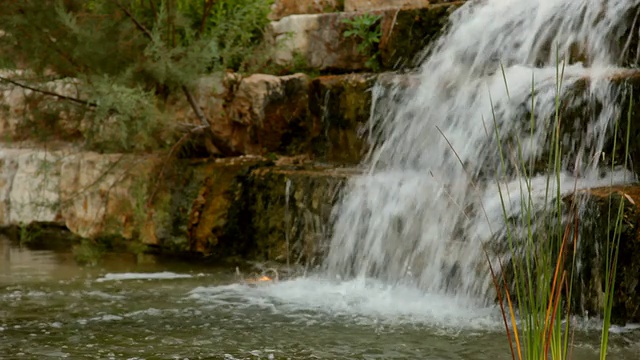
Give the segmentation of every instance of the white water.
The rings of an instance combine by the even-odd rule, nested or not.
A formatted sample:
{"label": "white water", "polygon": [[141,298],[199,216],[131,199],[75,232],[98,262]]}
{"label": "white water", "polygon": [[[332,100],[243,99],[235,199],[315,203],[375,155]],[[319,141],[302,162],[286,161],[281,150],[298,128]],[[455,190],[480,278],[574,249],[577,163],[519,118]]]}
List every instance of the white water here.
{"label": "white water", "polygon": [[[342,201],[335,209],[334,233],[325,266],[331,275],[339,278],[362,277],[375,278],[387,284],[403,284],[431,294],[446,294],[460,300],[486,303],[491,285],[482,247],[502,227],[501,207],[495,180],[500,161],[494,125],[498,125],[502,144],[519,136],[525,159],[541,159],[551,135],[550,126],[554,118],[556,94],[563,96],[580,85],[587,90],[576,91],[569,105],[581,110],[574,120],[579,131],[563,141],[568,151],[560,184],[562,191],[632,181],[630,173],[623,170],[603,176],[598,168],[606,138],[611,135],[613,121],[622,113],[608,79],[624,70],[619,67],[629,50],[624,31],[637,19],[638,0],[487,0],[469,2],[453,15],[450,29],[437,43],[421,66],[417,75],[388,91],[376,87],[370,135],[373,149],[365,162],[369,172],[350,181]],[[517,212],[520,186],[513,165],[515,150],[505,149],[507,160],[505,172],[512,175],[499,179],[511,197],[507,200],[511,211]],[[544,200],[545,175],[532,179],[535,199]],[[532,133],[528,121],[532,111],[535,115],[535,125]],[[532,87],[536,91],[532,110]],[[557,80],[561,71],[563,75],[560,87]]]}

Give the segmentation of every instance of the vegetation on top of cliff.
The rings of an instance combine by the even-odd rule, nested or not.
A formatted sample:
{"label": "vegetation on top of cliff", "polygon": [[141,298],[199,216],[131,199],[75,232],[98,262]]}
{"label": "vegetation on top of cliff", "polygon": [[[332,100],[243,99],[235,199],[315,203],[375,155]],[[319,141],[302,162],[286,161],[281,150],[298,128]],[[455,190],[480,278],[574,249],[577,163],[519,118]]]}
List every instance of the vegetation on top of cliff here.
{"label": "vegetation on top of cliff", "polygon": [[[171,97],[184,97],[192,107],[200,125],[180,126],[181,131],[207,133],[215,147],[222,153],[230,152],[226,139],[209,131],[209,119],[197,108],[191,90],[196,80],[208,73],[227,70],[245,71],[265,60],[268,49],[263,43],[263,29],[267,24],[271,1],[257,0],[151,0],[147,1],[137,0],[19,0],[4,3],[0,16],[0,66],[18,70],[13,76],[3,75],[0,81],[30,90],[32,96],[53,96],[62,101],[51,106],[65,105],[67,109],[55,111],[66,115],[66,126],[75,130],[89,149],[103,151],[146,151],[169,146],[178,139],[177,125],[170,122],[165,111]],[[62,78],[78,78],[73,95],[42,88],[43,83]],[[41,118],[33,118],[38,126]]]}

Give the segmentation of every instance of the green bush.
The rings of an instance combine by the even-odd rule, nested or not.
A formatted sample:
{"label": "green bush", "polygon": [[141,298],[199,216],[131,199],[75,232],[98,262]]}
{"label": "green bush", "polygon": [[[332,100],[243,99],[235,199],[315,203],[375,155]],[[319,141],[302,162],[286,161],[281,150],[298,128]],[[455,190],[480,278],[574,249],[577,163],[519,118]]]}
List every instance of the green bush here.
{"label": "green bush", "polygon": [[73,110],[67,113],[83,113],[75,122],[89,149],[104,151],[144,151],[168,146],[175,140],[168,117],[164,112],[170,95],[183,93],[205,74],[230,69],[237,71],[245,71],[266,48],[263,44],[263,30],[267,24],[271,1],[257,0],[207,0],[203,1],[123,0],[18,0],[4,3],[0,19],[0,64],[28,70],[16,82],[39,90],[44,80],[69,77],[80,79],[77,98],[82,101],[69,102],[69,106],[82,106],[91,110],[90,114]]}

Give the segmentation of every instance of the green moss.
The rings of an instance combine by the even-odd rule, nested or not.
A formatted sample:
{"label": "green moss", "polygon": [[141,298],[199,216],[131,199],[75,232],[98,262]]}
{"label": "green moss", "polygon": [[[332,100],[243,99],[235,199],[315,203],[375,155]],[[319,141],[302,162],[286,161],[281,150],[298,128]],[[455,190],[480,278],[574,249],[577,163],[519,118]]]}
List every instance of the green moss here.
{"label": "green moss", "polygon": [[370,89],[375,83],[377,76],[373,74],[351,74],[353,75],[325,76],[313,80],[310,87],[309,104],[309,109],[311,116],[309,127],[310,139],[303,139],[312,153],[322,159],[333,162],[354,164],[359,162],[365,145],[358,136],[358,131],[369,119],[372,97]]}

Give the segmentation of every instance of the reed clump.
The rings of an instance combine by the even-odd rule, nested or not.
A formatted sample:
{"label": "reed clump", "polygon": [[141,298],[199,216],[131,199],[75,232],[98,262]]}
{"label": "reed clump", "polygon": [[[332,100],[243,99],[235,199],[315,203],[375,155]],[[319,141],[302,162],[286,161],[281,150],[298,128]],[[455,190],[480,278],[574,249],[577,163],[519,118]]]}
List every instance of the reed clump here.
{"label": "reed clump", "polygon": [[[569,203],[562,196],[569,190],[576,190],[577,183],[573,189],[560,189],[563,156],[561,144],[561,95],[564,66],[557,60],[556,79],[555,114],[547,124],[551,139],[547,162],[546,185],[543,204],[534,203],[532,184],[533,160],[524,158],[520,139],[515,142],[516,149],[505,150],[498,140],[502,173],[495,176],[501,202],[503,218],[506,228],[507,253],[492,262],[488,252],[487,257],[503,318],[512,358],[520,360],[571,359],[574,330],[570,321],[565,320],[571,314],[572,294],[577,275],[576,256],[580,233],[579,199],[575,195]],[[607,354],[618,254],[624,214],[624,200],[617,202],[610,197],[608,208],[608,225],[612,232],[608,231],[604,249],[604,293],[602,313],[602,330],[600,340],[600,359],[605,359]],[[507,176],[504,170],[508,161],[514,167],[520,189],[513,194],[499,185]],[[627,121],[624,162],[625,169],[629,152],[629,127],[633,104],[629,105]],[[518,216],[515,220],[508,210],[513,196],[519,197]],[[494,135],[500,140],[500,130],[494,114]],[[535,111],[531,111],[531,136],[535,130]],[[531,108],[535,106],[535,90],[532,80],[531,97]],[[615,121],[614,140],[618,138],[620,121]],[[611,160],[612,171],[616,160]],[[516,155],[509,158],[506,153]]]}

